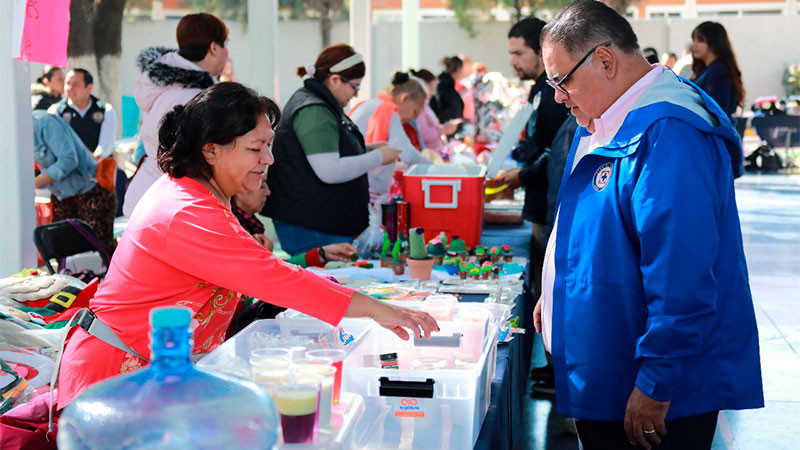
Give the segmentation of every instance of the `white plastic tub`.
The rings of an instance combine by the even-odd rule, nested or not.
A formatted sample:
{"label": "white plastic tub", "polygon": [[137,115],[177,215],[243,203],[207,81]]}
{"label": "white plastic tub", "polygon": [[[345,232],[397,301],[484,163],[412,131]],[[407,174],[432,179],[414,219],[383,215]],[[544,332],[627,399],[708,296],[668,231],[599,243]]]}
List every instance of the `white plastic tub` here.
{"label": "white plastic tub", "polygon": [[[388,330],[376,328],[362,340],[344,361],[342,392],[358,393],[365,399],[366,412],[356,427],[354,449],[465,449],[473,447],[488,409],[496,359],[498,327],[490,310],[485,308],[486,315],[476,314],[472,317],[475,321],[461,321],[456,310],[456,321],[439,323],[441,330],[434,336],[453,341],[439,346],[419,345],[427,342],[402,341]],[[378,360],[380,354],[397,353],[399,369],[382,369]],[[477,310],[476,305],[469,305],[471,313]]]}

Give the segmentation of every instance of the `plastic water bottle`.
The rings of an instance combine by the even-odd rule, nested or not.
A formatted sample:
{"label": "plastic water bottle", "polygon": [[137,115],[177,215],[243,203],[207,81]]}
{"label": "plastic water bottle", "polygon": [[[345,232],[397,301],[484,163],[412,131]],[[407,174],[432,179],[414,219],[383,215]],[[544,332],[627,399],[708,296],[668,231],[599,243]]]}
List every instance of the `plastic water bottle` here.
{"label": "plastic water bottle", "polygon": [[267,392],[253,383],[220,374],[213,374],[196,370],[190,360],[190,331],[191,311],[185,308],[158,308],[151,311],[151,346],[153,358],[152,364],[141,370],[97,383],[76,398],[64,411],[60,419],[57,442],[59,449],[218,449],[223,448],[272,449],[278,437],[278,416],[273,402]]}

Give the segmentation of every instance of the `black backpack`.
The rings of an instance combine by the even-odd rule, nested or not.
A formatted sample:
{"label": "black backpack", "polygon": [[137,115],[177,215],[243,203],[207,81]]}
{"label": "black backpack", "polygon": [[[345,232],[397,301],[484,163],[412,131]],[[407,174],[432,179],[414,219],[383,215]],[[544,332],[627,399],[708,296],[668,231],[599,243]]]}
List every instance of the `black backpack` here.
{"label": "black backpack", "polygon": [[775,172],[783,168],[784,164],[782,158],[775,151],[773,147],[768,144],[763,144],[745,158],[745,170],[753,172]]}

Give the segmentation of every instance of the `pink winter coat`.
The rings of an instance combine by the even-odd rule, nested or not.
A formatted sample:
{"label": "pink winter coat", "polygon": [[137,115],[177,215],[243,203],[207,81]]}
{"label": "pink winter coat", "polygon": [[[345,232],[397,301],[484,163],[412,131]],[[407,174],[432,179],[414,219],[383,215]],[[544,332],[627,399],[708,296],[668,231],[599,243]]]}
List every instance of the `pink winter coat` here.
{"label": "pink winter coat", "polygon": [[135,83],[134,92],[135,99],[142,113],[142,124],[139,131],[146,152],[146,156],[140,167],[128,186],[122,212],[129,217],[145,191],[163,174],[157,164],[158,140],[158,131],[161,118],[177,105],[185,104],[201,91],[215,83],[215,79],[207,72],[178,54],[177,50],[160,47],[151,47],[143,50],[136,61],[141,71]]}

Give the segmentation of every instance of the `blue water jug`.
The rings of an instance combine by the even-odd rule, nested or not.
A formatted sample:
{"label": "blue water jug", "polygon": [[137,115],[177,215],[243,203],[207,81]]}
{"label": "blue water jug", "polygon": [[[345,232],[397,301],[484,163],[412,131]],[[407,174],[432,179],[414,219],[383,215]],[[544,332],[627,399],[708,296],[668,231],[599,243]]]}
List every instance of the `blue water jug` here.
{"label": "blue water jug", "polygon": [[191,311],[185,308],[156,308],[151,313],[151,346],[153,362],[147,368],[97,383],[78,396],[63,412],[60,419],[57,442],[59,449],[109,449],[113,448],[136,449],[271,449],[277,440],[279,423],[276,409],[267,392],[253,383],[221,374],[212,374],[195,369],[190,360],[190,331]]}

